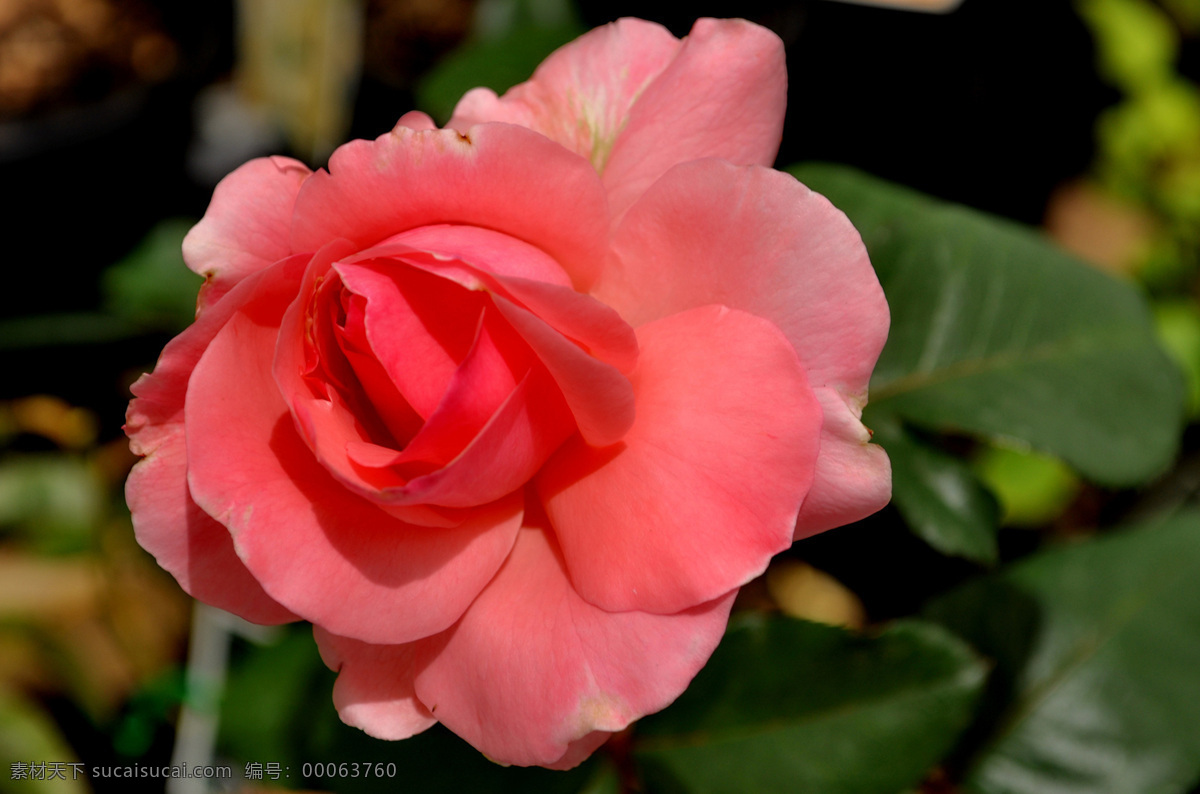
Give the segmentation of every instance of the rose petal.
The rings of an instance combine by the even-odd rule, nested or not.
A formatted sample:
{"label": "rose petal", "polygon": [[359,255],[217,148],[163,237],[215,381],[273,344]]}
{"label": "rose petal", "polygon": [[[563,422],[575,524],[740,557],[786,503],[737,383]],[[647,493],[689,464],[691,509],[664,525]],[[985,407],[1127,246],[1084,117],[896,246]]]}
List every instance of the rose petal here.
{"label": "rose petal", "polygon": [[626,374],[632,371],[637,362],[638,348],[636,333],[614,310],[591,297],[551,284],[521,278],[497,277],[503,295],[516,304],[528,310],[556,331],[581,346],[589,355],[612,366]]}
{"label": "rose petal", "polygon": [[408,738],[429,728],[437,721],[416,697],[413,685],[415,673],[413,644],[397,645],[373,645],[333,634],[315,625],[314,634],[323,662],[338,674],[333,691],[333,701],[342,721],[380,739],[397,740]]}
{"label": "rose petal", "polygon": [[553,329],[539,317],[498,295],[493,295],[494,304],[528,344],[560,389],[583,439],[591,444],[604,445],[614,443],[623,437],[634,421],[634,393],[629,381],[618,369],[595,358]]}
{"label": "rose petal", "polygon": [[780,145],[787,98],[787,74],[782,40],[768,29],[743,20],[697,19],[676,58],[646,89],[632,109],[625,127],[614,147],[603,177],[613,216],[618,217],[672,166],[713,156],[740,165],[772,165]]}
{"label": "rose petal", "polygon": [[372,250],[374,254],[383,251],[409,264],[454,281],[470,290],[491,292],[530,312],[560,334],[570,339],[590,355],[626,373],[633,369],[637,358],[636,334],[616,311],[588,295],[577,292],[569,286],[505,272],[496,272],[470,259],[448,259],[443,255],[409,251],[398,244]]}
{"label": "rose petal", "polygon": [[800,536],[864,517],[886,504],[890,490],[890,466],[882,449],[864,443],[868,436],[858,419],[865,404],[871,372],[888,335],[888,306],[858,234],[839,210],[786,174],[755,167],[743,168],[712,160],[682,165],[665,174],[628,213],[614,236],[614,256],[594,292],[635,324],[715,301],[774,321],[794,344],[826,415],[817,476],[801,515]]}
{"label": "rose petal", "polygon": [[388,394],[364,393],[361,382],[349,368],[334,332],[336,294],[342,290],[337,274],[331,271],[332,262],[351,249],[346,241],[333,241],[315,254],[305,270],[297,290],[298,297],[286,307],[275,338],[273,372],[278,393],[290,410],[296,428],[316,459],[347,486],[365,496],[404,481],[388,472],[357,470],[347,456],[347,444],[371,440],[387,441],[386,422],[380,422],[372,399]]}
{"label": "rose petal", "polygon": [[[377,414],[396,444],[404,444],[421,429],[423,419],[397,387],[395,382],[376,356],[369,339],[366,325],[367,301],[364,297],[351,293],[344,296],[346,322],[340,327],[335,323],[332,332],[338,347],[361,390],[361,399],[352,400],[357,404],[367,403],[370,409],[364,407],[359,410],[370,410]],[[331,395],[341,396],[340,390],[335,389]],[[384,441],[385,433],[378,433],[377,437]],[[350,385],[347,391],[359,391]]]}
{"label": "rose petal", "polygon": [[675,58],[681,43],[660,24],[632,18],[624,18],[589,32],[555,51],[539,66],[530,80],[512,88],[500,99],[491,89],[477,88],[467,93],[459,102],[447,127],[464,131],[475,124],[494,120],[532,128],[590,160],[601,173],[616,139],[627,123],[631,108],[648,84]]}
{"label": "rose petal", "polygon": [[534,363],[528,349],[493,307],[486,307],[479,324],[475,342],[451,379],[437,408],[412,440],[388,465],[393,466],[414,462],[429,464],[428,469],[439,468],[449,463],[479,434],[516,388]]}
{"label": "rose petal", "polygon": [[149,458],[135,466],[127,481],[126,494],[133,521],[135,536],[141,546],[154,555],[158,564],[174,576],[184,591],[202,601],[259,624],[276,624],[296,620],[297,616],[270,598],[237,557],[229,531],[195,505],[188,490],[185,441],[181,427],[175,437],[159,446]]}
{"label": "rose petal", "polygon": [[717,303],[767,318],[780,327],[796,347],[813,387],[832,386],[847,398],[864,400],[870,375],[888,334],[889,316],[887,304],[858,233],[840,211],[787,174],[759,167],[739,167],[714,159],[677,166],[656,183],[628,213],[616,231],[613,244],[614,255],[593,292],[634,326],[693,307]]}
{"label": "rose petal", "polygon": [[414,110],[406,113],[400,117],[395,126],[408,128],[416,131],[438,129],[432,118],[427,114],[420,111]]}
{"label": "rose petal", "polygon": [[378,643],[406,642],[443,630],[454,622],[500,566],[511,546],[521,520],[521,494],[475,511],[460,526],[434,529],[402,523],[345,489],[318,463],[297,433],[272,376],[272,351],[283,311],[296,293],[302,275],[298,267],[276,272],[279,265],[216,335],[198,363],[189,385],[185,410],[190,488],[197,504],[231,530],[238,555],[271,597],[297,614],[342,636]]}
{"label": "rose petal", "polygon": [[572,439],[551,459],[537,479],[538,491],[559,538],[573,583],[584,598],[604,609],[672,613],[719,596],[763,572],[771,556],[791,545],[796,515],[814,474],[821,423],[820,409],[791,346],[779,330],[763,319],[721,307],[703,307],[659,320],[637,329],[642,354],[632,378],[637,396],[636,421],[621,444],[599,450]]}
{"label": "rose petal", "polygon": [[473,440],[453,461],[439,469],[413,479],[403,486],[382,488],[373,498],[390,511],[393,505],[433,505],[451,508],[470,507],[505,495],[523,486],[542,465],[546,459],[573,431],[571,417],[553,381],[541,366],[531,370]]}
{"label": "rose petal", "polygon": [[678,696],[710,656],[722,635],[733,599],[732,593],[678,614],[662,616],[638,612],[608,613],[585,602],[572,588],[554,540],[544,530],[523,529],[506,564],[452,630],[418,644],[415,693],[437,719],[498,763],[565,767],[583,760],[611,732],[621,730],[642,715],[664,708]]}
{"label": "rose petal", "polygon": [[208,280],[200,295],[201,309],[212,305],[236,283],[250,274],[261,270],[292,253],[289,243],[292,210],[301,185],[311,173],[307,166],[293,159],[275,156],[251,160],[225,177],[216,187],[210,204],[202,220],[190,230],[183,242],[183,257],[189,268]]}
{"label": "rose petal", "polygon": [[402,126],[373,141],[353,141],[333,152],[328,173],[319,171],[307,181],[297,198],[290,241],[295,250],[316,250],[334,238],[345,237],[364,249],[412,228],[449,223],[481,226],[513,236],[540,248],[564,268],[578,288],[587,288],[602,266],[609,222],[606,199],[600,180],[585,160],[531,130],[507,124],[484,124],[463,134],[450,130],[413,130]]}
{"label": "rose petal", "polygon": [[816,388],[815,392],[824,412],[820,453],[812,486],[799,514],[795,540],[862,519],[883,508],[891,499],[891,466],[886,452],[878,445],[869,443],[870,433],[861,423],[860,414],[847,404],[834,389]]}
{"label": "rose petal", "polygon": [[421,416],[428,418],[437,407],[454,373],[472,345],[485,298],[450,281],[395,262],[374,264],[339,263],[335,267],[347,289],[366,298],[365,331],[371,350],[400,392]]}
{"label": "rose petal", "polygon": [[197,507],[188,491],[184,407],[187,385],[196,364],[213,336],[222,328],[237,307],[253,292],[258,278],[253,275],[234,289],[228,300],[202,314],[197,321],[166,346],[153,372],[144,375],[130,388],[135,396],[128,409],[125,428],[134,453],[143,456],[126,481],[126,495],[137,539],[191,596],[257,623],[272,624],[296,620],[296,616],[269,597],[237,557],[228,530]]}
{"label": "rose petal", "polygon": [[[636,335],[615,312],[592,298],[552,284],[536,284],[523,279],[495,276],[465,263],[429,258],[423,261],[415,254],[403,254],[404,261],[455,281],[471,291],[489,291],[494,305],[522,337],[557,383],[585,440],[593,445],[607,445],[620,439],[633,421],[633,393],[621,368],[631,369],[637,355]],[[507,298],[508,294],[519,296],[547,314],[544,318]],[[593,351],[613,360],[616,366],[592,355]]]}
{"label": "rose petal", "polygon": [[624,19],[586,34],[552,54],[527,82],[509,90],[501,99],[488,89],[477,89],[463,96],[448,126],[460,130],[482,121],[502,121],[530,127],[588,158],[603,176],[614,217],[619,216],[645,189],[675,164],[715,156],[740,164],[771,165],[779,147],[786,103],[787,78],[782,41],[767,29],[742,20],[699,19],[682,44],[659,25],[635,19]]}
{"label": "rose petal", "polygon": [[511,276],[571,288],[571,279],[557,262],[539,248],[514,237],[480,227],[444,224],[417,228],[400,234],[382,243],[383,247],[400,246],[432,254],[442,260],[455,259],[470,263],[483,271],[500,276]]}
{"label": "rose petal", "polygon": [[[438,509],[432,517],[411,513],[412,509],[472,507],[499,499],[524,485],[573,428],[560,392],[539,364],[534,372],[528,350],[493,306],[486,310],[494,315],[481,343],[461,351],[461,329],[437,328],[437,315],[451,312],[453,300],[487,301],[486,294],[467,291],[453,282],[394,261],[373,261],[362,264],[339,263],[334,266],[352,288],[383,299],[378,323],[372,326],[370,344],[380,354],[381,364],[394,374],[407,394],[415,394],[406,370],[421,369],[423,360],[445,361],[447,382],[424,426],[409,442],[412,449],[385,451],[359,426],[363,411],[349,412],[336,400],[313,394],[297,374],[301,368],[302,308],[297,301],[285,313],[275,365],[276,378],[305,441],[324,466],[344,485],[403,520],[444,525],[448,514]],[[415,303],[422,317],[402,318],[410,305],[398,290],[405,272],[441,284]],[[310,291],[316,278],[310,268],[301,291]],[[426,348],[432,351],[424,360],[419,355]],[[422,461],[440,466],[411,466]],[[313,263],[327,257],[322,249]],[[504,336],[500,346],[491,342]],[[465,327],[476,330],[477,321]]]}

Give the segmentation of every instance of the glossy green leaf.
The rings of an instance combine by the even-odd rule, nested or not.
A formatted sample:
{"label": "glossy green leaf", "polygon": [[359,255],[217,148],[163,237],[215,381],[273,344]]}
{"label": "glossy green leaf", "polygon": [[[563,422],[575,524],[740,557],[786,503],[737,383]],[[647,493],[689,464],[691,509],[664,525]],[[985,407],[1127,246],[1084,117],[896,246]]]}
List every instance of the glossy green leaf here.
{"label": "glossy green leaf", "polygon": [[1046,552],[933,602],[925,614],[955,630],[996,661],[987,718],[974,729],[980,740],[965,777],[968,790],[990,794],[1094,794],[1186,792],[1200,777],[1200,516],[1190,512],[1160,524],[1122,532]]}
{"label": "glossy green leaf", "polygon": [[650,791],[707,794],[721,792],[798,792],[832,794],[896,792],[919,781],[943,756],[968,722],[985,677],[985,666],[968,647],[933,625],[916,622],[897,623],[876,637],[865,637],[831,627],[783,618],[754,615],[735,620],[713,658],[673,706],[638,723],[634,749]]}
{"label": "glossy green leaf", "polygon": [[886,421],[874,427],[875,441],[885,447],[892,464],[893,486],[893,502],[913,532],[944,554],[960,556],[983,563],[994,563],[998,555],[996,537],[999,509],[996,500],[980,482],[967,464],[916,439],[895,421]]}
{"label": "glossy green leaf", "polygon": [[873,375],[867,425],[872,426],[888,413],[930,430],[966,433],[998,440],[1019,440],[1060,458],[1088,478],[1105,485],[1135,485],[1162,471],[1174,457],[1182,424],[1184,396],[1181,374],[1158,345],[1146,303],[1134,288],[1075,260],[1030,230],[957,206],[949,205],[842,167],[804,164],[790,171],[846,212],[862,234],[892,310],[891,334]]}

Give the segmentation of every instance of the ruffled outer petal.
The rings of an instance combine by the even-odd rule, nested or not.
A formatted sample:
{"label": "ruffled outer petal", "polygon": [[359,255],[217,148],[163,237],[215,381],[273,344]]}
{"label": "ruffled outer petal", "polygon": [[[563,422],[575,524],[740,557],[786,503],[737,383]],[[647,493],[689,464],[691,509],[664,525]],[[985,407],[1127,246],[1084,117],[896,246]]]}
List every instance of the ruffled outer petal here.
{"label": "ruffled outer petal", "polygon": [[201,310],[213,304],[235,284],[250,274],[261,270],[292,253],[289,243],[291,215],[300,186],[312,173],[304,164],[289,158],[276,156],[251,160],[228,175],[218,184],[204,217],[186,236],[183,243],[183,256],[189,268],[208,279],[200,295]]}
{"label": "ruffled outer petal", "polygon": [[635,19],[624,19],[586,34],[550,56],[527,82],[512,89],[499,99],[489,89],[477,89],[463,96],[449,125],[457,130],[482,121],[503,121],[531,127],[588,158],[603,176],[614,215],[619,215],[657,178],[675,164],[706,157],[720,157],[739,164],[772,164],[780,142],[786,102],[787,77],[782,40],[768,30],[743,20],[700,19],[681,43],[657,24]]}
{"label": "ruffled outer petal", "polygon": [[252,294],[257,277],[251,276],[227,301],[200,316],[197,321],[166,346],[153,373],[144,374],[131,388],[135,396],[128,409],[125,428],[135,454],[144,456],[127,479],[126,494],[137,539],[191,596],[257,623],[272,624],[296,620],[296,616],[269,597],[237,557],[228,530],[197,507],[187,487],[187,455],[184,425],[184,403],[188,381],[205,348],[248,294]]}
{"label": "ruffled outer petal", "polygon": [[314,635],[324,663],[339,674],[333,690],[333,701],[342,721],[380,739],[397,740],[408,738],[429,728],[437,721],[416,697],[413,684],[415,675],[415,645],[373,645],[335,635],[317,626]]}
{"label": "ruffled outer petal", "polygon": [[621,215],[658,178],[676,164],[715,156],[739,165],[773,165],[781,141],[787,94],[787,73],[782,40],[768,29],[743,20],[701,19],[697,21],[676,58],[644,92],[632,110],[625,129],[617,141],[603,175],[614,217]]}
{"label": "ruffled outer petal", "polygon": [[585,160],[529,129],[507,124],[483,124],[461,133],[450,130],[414,130],[403,125],[373,141],[353,141],[337,149],[330,159],[328,172],[316,172],[305,184],[297,198],[290,245],[297,251],[313,251],[340,237],[363,249],[408,230],[435,224],[474,224],[507,234],[541,248],[562,266],[580,290],[591,284],[603,264],[609,221],[606,197],[598,176]]}
{"label": "ruffled outer petal", "polygon": [[834,389],[818,388],[815,393],[822,406],[824,417],[821,440],[821,450],[812,487],[798,517],[795,540],[863,519],[881,509],[890,501],[892,489],[890,460],[881,446],[870,443],[870,433],[860,421],[860,414],[847,404]]}
{"label": "ruffled outer petal", "polygon": [[403,643],[441,631],[453,623],[501,565],[519,529],[522,511],[519,493],[475,510],[458,526],[433,528],[406,524],[348,491],[319,464],[298,434],[272,377],[272,355],[281,317],[300,281],[303,269],[286,262],[271,269],[253,294],[213,339],[192,374],[185,408],[189,484],[197,504],[231,530],[239,557],[271,596],[296,614],[339,635],[376,643]]}
{"label": "ruffled outer petal", "polygon": [[763,572],[771,556],[791,545],[796,515],[814,474],[822,415],[791,345],[769,321],[717,305],[687,311],[638,328],[642,352],[632,379],[637,397],[636,422],[620,444],[598,450],[574,438],[554,455],[537,479],[538,491],[559,538],[573,583],[586,600],[608,610],[638,609],[666,615],[719,596]]}
{"label": "ruffled outer petal", "polygon": [[395,126],[400,127],[405,127],[416,131],[436,129],[437,126],[429,115],[421,111],[414,110],[406,113],[400,117]]}
{"label": "ruffled outer petal", "polygon": [[831,386],[848,398],[865,398],[872,369],[887,338],[889,315],[887,304],[860,237],[847,218],[824,198],[782,172],[709,159],[677,166],[646,192],[616,230],[612,248],[615,254],[592,293],[636,326],[696,306],[718,303],[769,319],[781,328],[794,345],[814,386]]}
{"label": "ruffled outer petal", "polygon": [[463,95],[447,127],[464,131],[473,125],[494,120],[532,128],[590,160],[601,172],[617,138],[626,125],[632,107],[647,86],[676,56],[682,43],[660,24],[634,18],[625,18],[590,31],[554,52],[537,68],[530,80],[512,88],[500,99],[491,89],[477,88]]}
{"label": "ruffled outer petal", "polygon": [[[813,387],[823,394],[826,418],[818,475],[808,498],[814,505],[801,513],[801,535],[833,526],[836,515],[861,518],[883,507],[890,495],[890,468],[881,449],[863,443],[869,434],[859,421],[872,370],[886,340],[889,323],[888,306],[858,233],[839,210],[786,174],[759,167],[739,167],[714,159],[679,165],[653,185],[625,217],[614,235],[613,257],[593,293],[636,325],[695,306],[718,302],[769,319],[780,327],[795,347]],[[834,393],[842,400],[840,406],[830,399]]]}
{"label": "ruffled outer petal", "polygon": [[416,695],[436,718],[498,763],[563,767],[579,763],[604,740],[606,733],[621,730],[639,717],[665,707],[679,695],[710,656],[722,636],[734,596],[733,592],[678,614],[662,616],[638,612],[608,613],[586,602],[572,588],[553,538],[541,529],[524,528],[506,564],[453,629],[417,645]]}

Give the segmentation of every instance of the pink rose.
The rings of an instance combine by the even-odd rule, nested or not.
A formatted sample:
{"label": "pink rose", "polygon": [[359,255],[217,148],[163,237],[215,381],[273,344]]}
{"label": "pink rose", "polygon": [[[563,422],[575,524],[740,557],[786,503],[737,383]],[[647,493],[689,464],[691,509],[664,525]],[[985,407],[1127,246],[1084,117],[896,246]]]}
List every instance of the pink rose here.
{"label": "pink rose", "polygon": [[682,42],[655,24],[629,19],[593,31],[552,55],[529,81],[499,98],[482,88],[465,95],[446,131],[411,113],[388,135],[341,146],[323,172],[280,157],[250,161],[225,179],[183,246],[188,266],[207,277],[195,323],[167,346],[154,371],[136,382],[126,429],[141,460],[126,487],[138,539],[193,596],[259,623],[311,620],[324,660],[340,672],[333,698],[343,720],[381,738],[406,738],[439,721],[500,763],[570,767],[640,716],[667,706],[686,687],[720,640],[735,593],[794,540],[877,511],[891,495],[889,462],[859,421],[870,374],[888,330],[887,306],[859,237],[841,212],[789,176],[771,169],[785,113],[786,73],[781,42],[767,30],[743,21],[701,20]]}

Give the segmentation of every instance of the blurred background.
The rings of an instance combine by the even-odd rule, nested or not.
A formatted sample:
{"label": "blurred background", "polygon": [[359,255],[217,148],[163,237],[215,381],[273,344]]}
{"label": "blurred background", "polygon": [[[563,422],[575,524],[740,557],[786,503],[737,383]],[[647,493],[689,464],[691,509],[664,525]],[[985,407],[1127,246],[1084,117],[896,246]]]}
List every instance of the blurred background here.
{"label": "blurred background", "polygon": [[[410,108],[426,110],[443,123],[465,89],[482,84],[501,90],[525,78],[549,51],[590,28],[629,14],[658,21],[683,37],[696,16],[743,16],[774,29],[787,45],[790,82],[788,116],[778,164],[824,160],[846,164],[924,192],[1037,227],[1090,263],[1137,284],[1152,300],[1160,336],[1188,375],[1192,417],[1200,403],[1200,0],[966,0],[953,13],[933,14],[829,1],[748,0],[680,3],[541,0],[0,0],[0,231],[0,746],[0,792],[159,791],[163,781],[16,780],[9,762],[45,760],[104,765],[170,762],[181,706],[204,698],[184,685],[191,602],[135,543],[120,489],[133,460],[121,430],[129,385],[192,316],[199,279],[184,268],[178,246],[222,176],[252,156],[283,152],[318,167],[340,141],[383,134]],[[934,553],[885,514],[805,543],[803,560],[787,559],[746,595],[746,603],[859,627],[912,612],[926,599],[979,570],[975,563]],[[1053,459],[981,445],[964,451],[1003,509],[1000,559],[1018,559],[1055,536],[1118,519],[1154,493],[1104,490],[1083,484]],[[230,688],[239,698],[223,722],[217,750],[244,778],[245,764],[300,757],[260,723],[278,697],[310,701],[329,723],[329,683],[303,630],[264,635],[234,631]],[[1189,432],[1180,464],[1159,488],[1196,487],[1195,433]],[[268,692],[277,680],[293,681],[302,691]],[[240,786],[302,785],[265,777]],[[345,746],[330,732],[324,752]]]}

